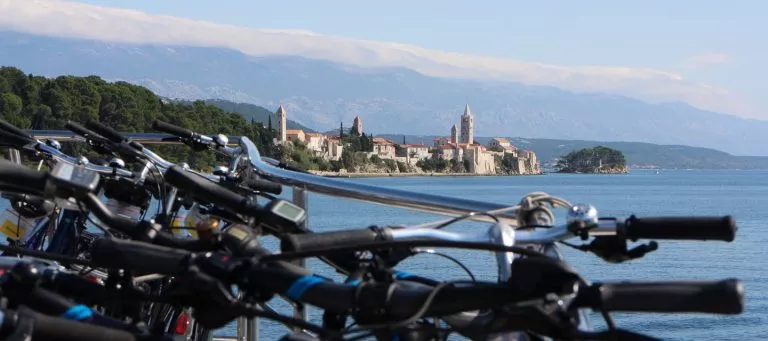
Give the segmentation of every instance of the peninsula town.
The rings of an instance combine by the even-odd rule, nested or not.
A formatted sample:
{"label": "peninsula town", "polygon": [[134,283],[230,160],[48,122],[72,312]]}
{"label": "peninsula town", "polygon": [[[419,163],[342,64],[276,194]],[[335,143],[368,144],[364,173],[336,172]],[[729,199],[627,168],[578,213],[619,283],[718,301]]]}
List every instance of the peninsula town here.
{"label": "peninsula town", "polygon": [[303,152],[322,163],[335,164],[337,167],[321,167],[309,170],[315,173],[331,176],[374,175],[407,175],[411,174],[454,175],[534,175],[543,173],[534,151],[518,149],[505,138],[493,138],[488,145],[481,145],[474,140],[474,118],[468,104],[460,118],[460,127],[454,124],[450,129],[450,136],[435,139],[432,145],[397,143],[385,138],[365,135],[362,118],[358,115],[354,120],[350,129],[345,131],[342,123],[338,132],[323,134],[294,129],[287,129],[288,112],[281,104],[274,114],[276,123],[276,134],[274,143],[282,159],[301,163]]}

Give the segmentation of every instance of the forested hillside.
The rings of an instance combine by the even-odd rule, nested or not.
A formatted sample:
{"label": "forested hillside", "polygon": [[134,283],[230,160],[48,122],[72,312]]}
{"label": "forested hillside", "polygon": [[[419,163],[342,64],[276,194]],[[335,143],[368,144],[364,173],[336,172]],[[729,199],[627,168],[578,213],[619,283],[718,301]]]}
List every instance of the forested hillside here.
{"label": "forested hillside", "polygon": [[[96,76],[81,77],[62,76],[51,79],[26,74],[17,68],[0,67],[0,118],[23,129],[63,129],[68,119],[82,124],[90,120],[97,120],[120,131],[129,132],[140,132],[151,131],[151,124],[156,118],[203,133],[219,133],[249,136],[264,154],[270,154],[272,147],[272,134],[259,123],[252,123],[236,113],[230,113],[200,101],[181,103],[165,101],[146,88],[123,82],[109,83]],[[184,146],[157,146],[156,150],[172,161],[187,160],[194,166],[209,166],[215,162],[213,153],[194,153]],[[78,153],[86,151],[70,145],[65,147],[68,152]]]}
{"label": "forested hillside", "polygon": [[[220,99],[209,99],[204,102],[228,112],[234,112],[243,116],[247,121],[260,122],[267,126],[269,122],[274,119],[274,112],[266,108],[254,104],[246,103],[238,103]],[[298,129],[303,130],[306,132],[317,132],[291,119],[290,112],[288,114],[287,129]],[[273,127],[277,126],[277,121],[272,121]]]}

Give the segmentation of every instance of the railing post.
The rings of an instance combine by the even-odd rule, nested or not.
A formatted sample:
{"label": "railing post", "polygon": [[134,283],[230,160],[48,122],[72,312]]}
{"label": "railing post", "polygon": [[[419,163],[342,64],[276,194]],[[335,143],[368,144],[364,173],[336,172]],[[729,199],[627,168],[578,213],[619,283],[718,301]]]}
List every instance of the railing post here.
{"label": "railing post", "polygon": [[20,153],[18,149],[14,149],[12,148],[8,150],[9,156],[9,160],[14,163],[19,164],[21,163]]}
{"label": "railing post", "polygon": [[[293,191],[292,195],[294,204],[304,209],[307,215],[307,219],[304,224],[306,228],[308,224],[309,215],[308,198],[308,193],[305,189],[297,187],[293,187]],[[305,320],[308,320],[308,312],[303,304],[295,304],[295,317]],[[304,259],[300,259],[295,261],[294,263],[304,268],[305,264]],[[296,331],[301,331],[301,329],[295,328]]]}
{"label": "railing post", "polygon": [[246,327],[247,323],[247,318],[243,317],[239,317],[236,321],[237,327],[237,340],[240,341],[246,341],[247,333]]}
{"label": "railing post", "polygon": [[246,325],[246,341],[258,341],[259,339],[259,318],[251,318],[253,319],[248,319]]}
{"label": "railing post", "polygon": [[237,326],[237,341],[257,341],[259,338],[259,324],[258,326],[259,321],[258,318],[254,318],[250,319],[245,317],[241,317],[236,320]]}

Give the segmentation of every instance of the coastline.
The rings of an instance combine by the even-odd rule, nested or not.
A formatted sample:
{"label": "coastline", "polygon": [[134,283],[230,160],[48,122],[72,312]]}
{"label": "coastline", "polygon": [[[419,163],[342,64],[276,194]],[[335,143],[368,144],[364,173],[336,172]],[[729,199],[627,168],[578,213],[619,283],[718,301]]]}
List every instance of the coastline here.
{"label": "coastline", "polygon": [[360,178],[383,177],[468,177],[491,177],[514,176],[530,176],[543,175],[546,173],[536,174],[523,174],[515,175],[493,174],[458,173],[410,173],[412,172],[404,173],[360,173],[338,172],[316,171],[309,171],[313,174],[325,177],[338,178]]}

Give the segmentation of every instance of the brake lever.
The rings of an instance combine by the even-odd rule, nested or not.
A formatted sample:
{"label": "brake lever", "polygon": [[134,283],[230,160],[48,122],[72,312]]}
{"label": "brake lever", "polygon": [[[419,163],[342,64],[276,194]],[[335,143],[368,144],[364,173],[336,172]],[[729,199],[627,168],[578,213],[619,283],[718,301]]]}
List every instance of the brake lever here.
{"label": "brake lever", "polygon": [[644,244],[639,245],[631,249],[628,249],[626,240],[615,236],[603,236],[595,238],[590,244],[581,245],[578,249],[586,252],[590,252],[610,263],[620,263],[634,259],[642,258],[646,254],[658,249],[658,243],[654,241]]}

